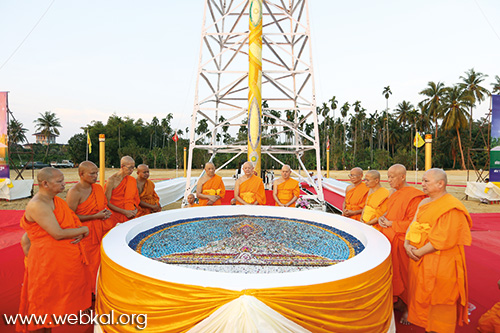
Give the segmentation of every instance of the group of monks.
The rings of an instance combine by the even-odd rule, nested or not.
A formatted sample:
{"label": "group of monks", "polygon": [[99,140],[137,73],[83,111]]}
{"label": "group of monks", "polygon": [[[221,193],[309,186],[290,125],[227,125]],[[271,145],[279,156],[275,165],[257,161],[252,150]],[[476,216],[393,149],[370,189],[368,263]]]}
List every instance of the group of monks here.
{"label": "group of monks", "polygon": [[[230,204],[241,205],[266,205],[266,200],[265,187],[262,179],[255,174],[252,162],[246,162],[242,165],[243,175],[235,181],[234,196]],[[221,205],[222,203],[221,199],[225,197],[225,187],[221,177],[215,174],[215,165],[208,161],[205,165],[205,172],[200,178],[197,183],[196,190],[196,196],[199,201],[196,205],[194,194],[189,194],[187,198],[188,203],[186,207]],[[293,205],[299,197],[300,193],[299,182],[291,177],[291,169],[289,165],[283,165],[281,172],[281,177],[275,180],[273,184],[273,196],[276,206],[289,207]]]}
{"label": "group of monks", "polygon": [[406,183],[406,168],[398,163],[388,169],[388,180],[391,190],[387,190],[380,185],[380,173],[374,170],[368,171],[363,179],[363,170],[359,168],[352,169],[349,176],[352,183],[347,189],[342,215],[369,224],[384,234],[391,244],[391,251],[393,270],[393,286],[394,308],[402,312],[401,324],[411,323],[424,328],[428,332],[455,332],[456,325],[468,324],[468,293],[464,246],[471,244],[471,217],[462,203],[446,191],[447,174],[442,169],[431,169],[425,172],[422,182],[422,192]]}
{"label": "group of monks", "polygon": [[[19,314],[24,315],[53,315],[76,314],[91,307],[100,261],[100,245],[105,234],[119,223],[125,222],[140,216],[161,211],[161,207],[154,183],[149,179],[149,167],[143,163],[137,167],[137,179],[131,176],[135,167],[135,161],[127,155],[121,159],[121,168],[107,180],[104,190],[98,183],[98,167],[90,161],[82,162],[78,168],[80,181],[67,192],[66,201],[56,195],[65,190],[64,174],[59,170],[51,167],[41,169],[37,176],[39,190],[30,201],[21,220],[21,226],[26,232],[23,236],[21,242],[25,256],[26,269],[22,288]],[[28,324],[17,324],[17,331],[49,331],[56,323],[46,320],[44,324],[38,324],[33,321]]]}

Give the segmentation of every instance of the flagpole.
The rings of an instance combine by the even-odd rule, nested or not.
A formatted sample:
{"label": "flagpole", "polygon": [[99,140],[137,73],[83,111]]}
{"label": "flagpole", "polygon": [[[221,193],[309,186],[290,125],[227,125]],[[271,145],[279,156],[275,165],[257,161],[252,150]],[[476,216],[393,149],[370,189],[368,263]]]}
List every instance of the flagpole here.
{"label": "flagpole", "polygon": [[88,161],[89,147],[89,141],[88,143],[89,133],[87,128],[87,138],[86,142],[87,140],[86,149],[86,161]]}

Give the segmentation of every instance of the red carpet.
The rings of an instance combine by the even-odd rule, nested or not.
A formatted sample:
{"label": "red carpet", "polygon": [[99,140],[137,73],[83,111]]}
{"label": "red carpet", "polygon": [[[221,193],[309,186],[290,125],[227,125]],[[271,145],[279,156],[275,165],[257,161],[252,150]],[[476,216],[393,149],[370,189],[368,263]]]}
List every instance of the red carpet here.
{"label": "red carpet", "polygon": [[[457,333],[476,332],[477,322],[480,316],[500,300],[500,293],[496,283],[500,277],[500,214],[471,214],[474,223],[472,235],[473,242],[471,247],[466,247],[467,267],[469,282],[469,293],[470,301],[476,308],[471,314],[470,318],[471,322],[468,326],[458,328]],[[19,220],[24,211],[0,211],[0,313],[2,317],[0,321],[0,332],[14,332],[14,327],[5,325],[3,314],[14,315],[18,312],[20,291],[24,272],[23,255],[19,240],[24,231],[19,226]],[[405,333],[410,332],[425,332],[420,328],[412,325],[408,326],[397,324],[397,332]],[[54,330],[54,332],[82,332],[86,330],[91,332],[91,328],[74,326]],[[266,191],[266,196],[269,204],[274,204],[271,191]],[[229,190],[225,200],[229,203],[234,193]],[[400,313],[396,312],[397,321],[399,321]]]}

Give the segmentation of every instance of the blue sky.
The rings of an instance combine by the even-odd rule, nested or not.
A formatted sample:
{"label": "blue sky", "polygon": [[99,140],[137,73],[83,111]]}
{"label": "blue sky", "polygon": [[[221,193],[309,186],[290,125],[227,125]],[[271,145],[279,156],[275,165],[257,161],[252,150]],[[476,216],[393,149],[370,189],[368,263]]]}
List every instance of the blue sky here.
{"label": "blue sky", "polygon": [[[56,0],[38,25],[15,53],[16,49],[26,37],[53,0],[2,0],[0,4],[3,28],[0,37],[0,91],[9,91],[9,106],[15,117],[28,128],[30,141],[34,140],[34,120],[43,111],[55,111],[63,126],[58,142],[64,143],[82,127],[94,120],[106,121],[112,113],[150,122],[154,115],[161,119],[169,113],[174,113],[173,126],[183,129],[189,126],[192,111],[204,0],[95,1]],[[404,99],[416,104],[423,98],[417,93],[425,88],[428,81],[441,81],[448,85],[458,82],[466,70],[472,68],[489,76],[483,83],[489,90],[496,74],[500,75],[500,8],[497,0],[344,1],[330,0],[309,0],[317,103],[327,102],[334,94],[340,103],[360,101],[369,113],[385,109],[386,101],[382,94],[383,88],[389,84],[393,93],[389,101],[391,110]],[[488,99],[475,112],[475,118],[485,115],[489,107]]]}

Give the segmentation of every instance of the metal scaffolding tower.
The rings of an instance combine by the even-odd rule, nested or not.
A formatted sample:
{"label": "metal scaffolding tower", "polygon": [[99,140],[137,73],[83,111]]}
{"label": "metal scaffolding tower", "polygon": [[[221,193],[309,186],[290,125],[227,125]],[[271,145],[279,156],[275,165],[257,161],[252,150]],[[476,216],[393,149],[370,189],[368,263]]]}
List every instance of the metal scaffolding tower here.
{"label": "metal scaffolding tower", "polygon": [[[309,17],[307,0],[262,0],[262,98],[267,104],[262,109],[262,139],[273,137],[283,141],[275,145],[262,145],[262,156],[266,154],[279,163],[284,164],[277,156],[288,153],[296,156],[302,176],[314,187],[316,193],[311,196],[323,203],[324,200],[320,176],[315,184],[301,159],[305,151],[314,150],[316,158],[316,175],[321,176],[319,132],[317,119]],[[208,150],[213,156],[218,153],[230,153],[235,155],[217,169],[221,169],[242,154],[248,153],[247,137],[242,137],[241,133],[246,133],[248,115],[249,21],[249,7],[253,0],[236,1],[230,0],[206,0],[202,27],[199,63],[190,134],[189,156],[185,197],[192,191],[191,180],[191,171],[194,149]],[[312,119],[313,128],[305,124]]]}

